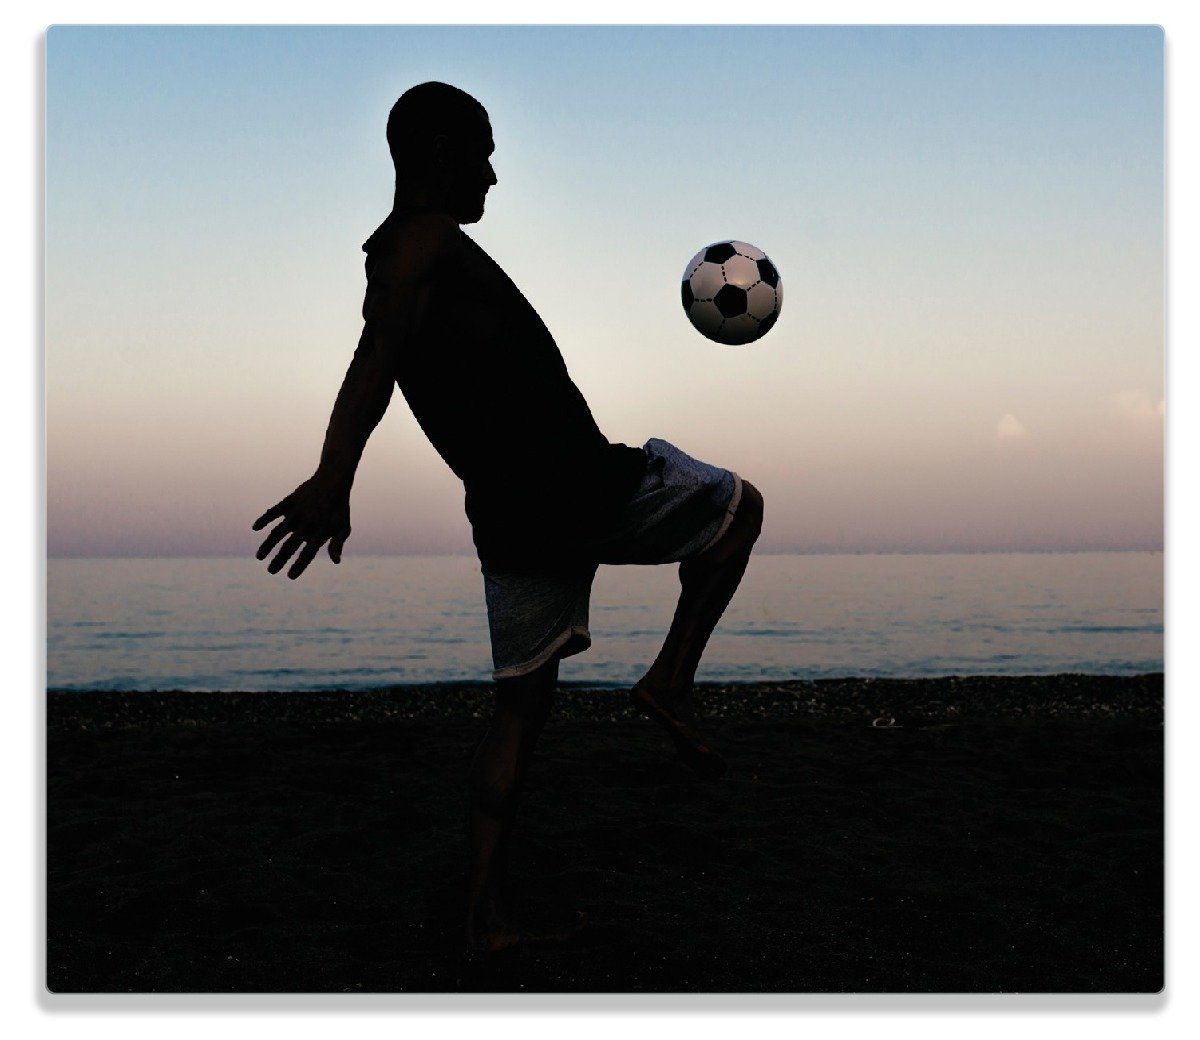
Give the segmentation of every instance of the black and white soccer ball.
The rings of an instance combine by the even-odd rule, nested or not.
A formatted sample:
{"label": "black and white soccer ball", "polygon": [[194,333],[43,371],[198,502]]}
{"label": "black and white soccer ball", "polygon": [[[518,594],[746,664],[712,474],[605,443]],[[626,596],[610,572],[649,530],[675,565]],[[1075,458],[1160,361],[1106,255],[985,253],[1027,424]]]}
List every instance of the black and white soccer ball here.
{"label": "black and white soccer ball", "polygon": [[744,242],[732,240],[712,244],[699,251],[685,268],[682,284],[682,301],[685,312],[694,327],[710,340],[725,344],[746,344],[761,338],[776,322],[782,306],[782,284],[777,270],[763,250]]}

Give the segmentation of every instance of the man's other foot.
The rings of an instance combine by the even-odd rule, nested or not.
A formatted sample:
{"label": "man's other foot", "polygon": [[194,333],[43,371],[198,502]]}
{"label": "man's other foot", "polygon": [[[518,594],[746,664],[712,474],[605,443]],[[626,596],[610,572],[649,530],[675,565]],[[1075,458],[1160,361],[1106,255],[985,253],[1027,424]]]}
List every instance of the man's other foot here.
{"label": "man's other foot", "polygon": [[586,926],[586,914],[581,911],[576,911],[561,921],[530,922],[528,926],[520,927],[508,922],[468,930],[466,938],[466,951],[468,956],[483,956],[499,953],[520,946],[550,944],[566,941],[581,931]]}
{"label": "man's other foot", "polygon": [[708,745],[694,727],[694,712],[689,691],[673,692],[665,689],[656,689],[647,684],[639,683],[630,690],[631,701],[639,711],[658,725],[669,735],[681,760],[703,779],[716,780],[727,770],[724,759]]}

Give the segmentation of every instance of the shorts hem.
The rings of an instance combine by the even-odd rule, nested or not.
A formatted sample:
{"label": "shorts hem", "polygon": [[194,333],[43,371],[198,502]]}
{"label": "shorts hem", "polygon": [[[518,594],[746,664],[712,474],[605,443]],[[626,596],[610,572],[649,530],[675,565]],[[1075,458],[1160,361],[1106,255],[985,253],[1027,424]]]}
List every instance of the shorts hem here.
{"label": "shorts hem", "polygon": [[516,678],[531,673],[549,662],[572,638],[577,636],[582,638],[583,644],[569,653],[560,656],[570,656],[587,650],[591,645],[591,637],[588,628],[571,626],[561,632],[539,653],[525,662],[493,670],[493,680]]}
{"label": "shorts hem", "polygon": [[737,473],[731,471],[734,479],[734,490],[726,507],[726,512],[715,535],[699,552],[702,553],[715,546],[726,533],[732,522],[740,502],[742,491],[742,480]]}

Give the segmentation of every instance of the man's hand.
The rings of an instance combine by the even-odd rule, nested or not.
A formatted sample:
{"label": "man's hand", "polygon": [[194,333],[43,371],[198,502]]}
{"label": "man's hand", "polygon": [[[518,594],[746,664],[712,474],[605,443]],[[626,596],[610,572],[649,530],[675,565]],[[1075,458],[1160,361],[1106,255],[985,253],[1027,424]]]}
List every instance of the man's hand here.
{"label": "man's hand", "polygon": [[288,579],[295,579],[301,575],[327,541],[329,555],[334,564],[340,563],[343,546],[351,531],[349,513],[349,484],[328,480],[316,474],[259,517],[253,524],[253,530],[259,531],[275,519],[282,518],[257,550],[256,558],[263,561],[282,539],[284,543],[268,566],[269,573],[277,574],[300,548],[299,554],[287,573]]}

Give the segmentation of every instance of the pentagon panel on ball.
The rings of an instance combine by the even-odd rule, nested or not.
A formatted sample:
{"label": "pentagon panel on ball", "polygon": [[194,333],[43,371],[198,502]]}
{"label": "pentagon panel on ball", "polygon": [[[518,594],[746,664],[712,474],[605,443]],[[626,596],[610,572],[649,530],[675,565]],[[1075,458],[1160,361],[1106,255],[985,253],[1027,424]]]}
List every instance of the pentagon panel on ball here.
{"label": "pentagon panel on ball", "polygon": [[765,252],[750,244],[737,240],[728,240],[710,244],[696,253],[685,267],[681,290],[682,305],[690,322],[702,334],[715,342],[732,345],[747,344],[760,338],[776,323],[782,304],[782,284],[777,270]]}

